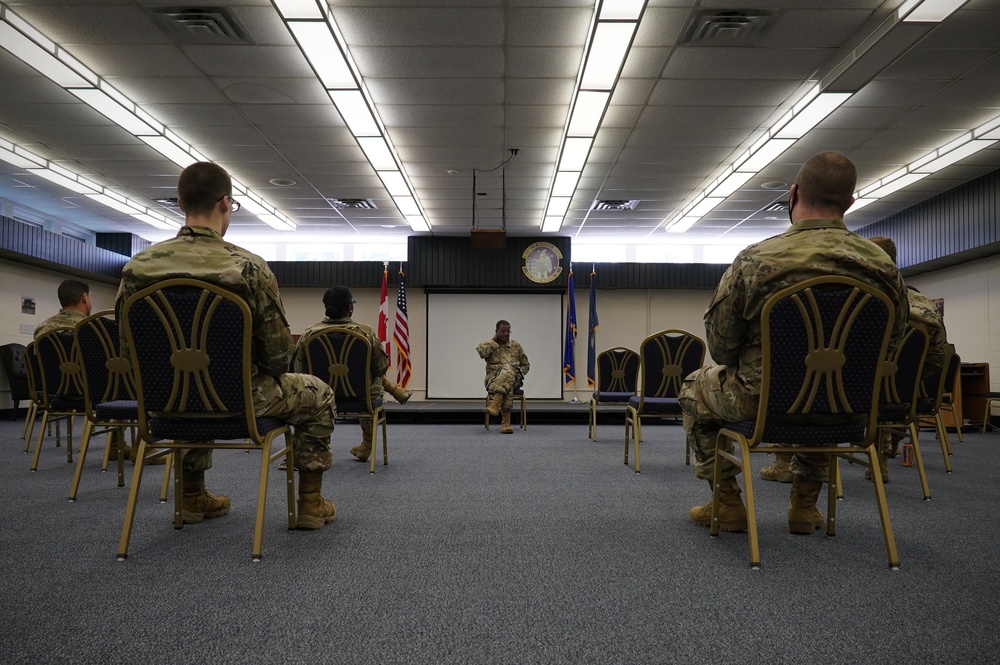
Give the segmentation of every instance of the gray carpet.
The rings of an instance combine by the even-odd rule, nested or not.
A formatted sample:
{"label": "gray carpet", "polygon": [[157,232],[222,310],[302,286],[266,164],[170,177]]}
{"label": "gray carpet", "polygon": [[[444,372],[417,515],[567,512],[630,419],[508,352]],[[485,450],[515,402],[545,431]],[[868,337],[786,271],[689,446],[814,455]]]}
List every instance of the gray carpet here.
{"label": "gray carpet", "polygon": [[715,538],[687,521],[687,508],[708,499],[708,489],[683,462],[682,431],[676,425],[648,426],[639,476],[622,464],[621,427],[601,426],[598,444],[588,442],[585,425],[533,425],[508,437],[475,425],[390,425],[390,464],[372,476],[346,453],[359,437],[358,425],[339,425],[334,435],[336,464],[325,480],[324,493],[338,505],[338,521],[317,533],[287,531],[280,474],[271,477],[262,563],[250,563],[258,457],[235,452],[217,453],[208,488],[233,497],[232,514],[175,532],[170,523],[171,505],[158,503],[160,467],[147,471],[127,562],[115,561],[127,489],[99,470],[99,447],[90,454],[77,503],[67,502],[72,468],[47,438],[37,474],[21,451],[20,423],[0,422],[0,497],[7,508],[2,517],[4,624],[0,634],[0,663],[743,663],[996,663],[999,582],[995,570],[1000,485],[995,481],[1000,434],[966,434],[965,444],[955,442],[954,473],[947,476],[932,432],[923,436],[933,501],[922,502],[916,470],[892,461],[888,494],[903,569],[889,571],[871,489],[858,467],[844,467],[845,500],[839,505],[837,538],[790,536],[784,523],[789,485],[757,483],[763,568],[750,571],[746,533]]}

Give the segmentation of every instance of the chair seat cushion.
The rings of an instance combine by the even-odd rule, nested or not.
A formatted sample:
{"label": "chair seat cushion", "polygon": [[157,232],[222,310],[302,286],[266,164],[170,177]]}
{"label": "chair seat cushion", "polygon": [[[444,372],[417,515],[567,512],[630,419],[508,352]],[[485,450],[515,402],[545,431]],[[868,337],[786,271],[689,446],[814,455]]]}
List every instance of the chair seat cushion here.
{"label": "chair seat cushion", "polygon": [[627,403],[636,395],[631,392],[602,392],[600,393],[594,393],[595,401],[599,403]]}
{"label": "chair seat cushion", "polygon": [[[343,414],[363,414],[367,413],[367,403],[361,400],[355,401],[348,401],[340,399],[336,404],[336,410],[338,415]],[[383,399],[371,399],[371,406],[373,411],[383,405]]]}
{"label": "chair seat cushion", "polygon": [[136,422],[138,419],[138,405],[136,400],[118,400],[97,404],[94,408],[96,416],[99,420],[106,421],[125,421]]}
{"label": "chair seat cushion", "polygon": [[648,397],[643,400],[640,396],[631,395],[628,401],[629,406],[635,409],[638,409],[642,400],[642,414],[678,414],[682,413],[678,398],[654,398]]}
{"label": "chair seat cushion", "polygon": [[[804,445],[821,444],[856,443],[864,440],[867,424],[865,420],[850,421],[841,423],[830,423],[821,425],[780,422],[768,421],[761,442],[771,443],[806,444]],[[753,435],[756,424],[755,420],[725,423],[723,428],[739,432],[748,439]]]}
{"label": "chair seat cushion", "polygon": [[917,402],[917,414],[930,414],[933,410],[935,405],[936,399],[930,398],[920,398]]}
{"label": "chair seat cushion", "polygon": [[906,403],[904,404],[880,404],[879,408],[878,419],[878,423],[900,423],[905,421],[909,415],[910,404]]}
{"label": "chair seat cushion", "polygon": [[[149,422],[150,433],[157,438],[188,441],[223,440],[245,439],[250,437],[245,418],[221,419],[200,418],[176,419],[153,418]],[[259,434],[264,435],[273,430],[285,426],[286,422],[278,418],[270,417],[256,418],[256,424]]]}

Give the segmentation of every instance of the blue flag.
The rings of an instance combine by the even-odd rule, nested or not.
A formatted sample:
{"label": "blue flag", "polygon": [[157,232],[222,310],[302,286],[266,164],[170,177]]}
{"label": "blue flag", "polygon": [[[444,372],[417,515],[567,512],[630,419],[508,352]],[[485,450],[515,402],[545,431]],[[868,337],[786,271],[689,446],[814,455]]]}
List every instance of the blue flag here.
{"label": "blue flag", "polygon": [[574,287],[574,280],[572,267],[570,267],[568,282],[568,296],[563,368],[564,380],[564,384],[575,383],[575,340],[577,332],[577,326]]}
{"label": "blue flag", "polygon": [[596,335],[598,324],[598,318],[596,306],[596,272],[592,271],[590,278],[589,326],[588,342],[587,381],[590,388],[596,388]]}

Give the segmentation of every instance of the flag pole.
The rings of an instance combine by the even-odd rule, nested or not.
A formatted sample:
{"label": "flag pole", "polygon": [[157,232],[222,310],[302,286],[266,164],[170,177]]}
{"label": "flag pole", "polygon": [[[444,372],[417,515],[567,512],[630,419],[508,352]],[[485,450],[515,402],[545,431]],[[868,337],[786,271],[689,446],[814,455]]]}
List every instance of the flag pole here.
{"label": "flag pole", "polygon": [[[571,401],[572,404],[579,404],[580,402],[577,392],[578,387],[578,383],[576,378],[575,361],[575,348],[576,336],[574,333],[572,343],[572,351],[574,359],[574,378],[573,382],[574,386],[574,393],[573,397]],[[570,270],[572,273],[572,262],[570,265]],[[575,299],[575,292],[573,296]]]}

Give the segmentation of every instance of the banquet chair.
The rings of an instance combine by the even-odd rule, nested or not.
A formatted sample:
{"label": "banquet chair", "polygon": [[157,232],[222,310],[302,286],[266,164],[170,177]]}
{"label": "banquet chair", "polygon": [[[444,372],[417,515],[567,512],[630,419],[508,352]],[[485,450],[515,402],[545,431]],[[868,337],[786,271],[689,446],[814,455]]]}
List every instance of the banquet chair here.
{"label": "banquet chair", "polygon": [[363,333],[343,327],[331,326],[309,335],[298,342],[305,348],[306,372],[319,378],[334,389],[337,416],[367,416],[373,419],[371,438],[370,473],[374,474],[377,449],[378,427],[382,427],[382,439],[383,465],[388,465],[387,442],[387,420],[382,398],[372,399],[370,394],[372,349],[370,343]]}
{"label": "banquet chair", "polygon": [[[666,329],[653,334],[644,339],[640,347],[640,393],[630,397],[626,408],[624,462],[628,466],[629,438],[631,432],[634,448],[636,473],[640,473],[639,443],[643,440],[641,422],[642,418],[680,418],[682,413],[678,397],[684,379],[702,366],[705,354],[705,342],[691,333],[677,329]],[[685,442],[687,463],[690,461],[690,450]]]}
{"label": "banquet chair", "polygon": [[952,472],[950,460],[952,452],[947,433],[941,413],[941,408],[945,399],[945,395],[953,391],[960,363],[960,357],[950,345],[945,357],[943,370],[921,381],[920,392],[917,402],[916,418],[918,423],[922,419],[928,419],[933,421],[936,435],[940,444],[947,474]]}
{"label": "banquet chair", "polygon": [[[513,391],[513,396],[519,403],[519,421],[521,430],[525,430],[527,426],[526,403],[526,397],[522,386]],[[491,417],[488,413],[484,413],[485,429],[489,430]],[[494,395],[488,393],[486,397],[486,404],[489,405],[492,401]]]}
{"label": "banquet chair", "polygon": [[615,347],[601,352],[596,356],[596,374],[597,384],[589,404],[589,437],[596,443],[597,409],[600,404],[615,404],[627,407],[629,400],[636,395],[638,388],[640,357],[635,351],[624,347]]}
{"label": "banquet chair", "polygon": [[[261,454],[251,560],[261,561],[269,466],[279,460],[286,461],[287,529],[296,529],[296,514],[294,466],[289,424],[280,418],[256,416],[254,409],[251,364],[253,319],[249,307],[239,295],[217,285],[189,278],[168,279],[129,296],[120,313],[137,398],[139,444],[117,554],[118,560],[126,560],[145,463],[166,455],[173,456],[174,480],[174,529],[183,529],[182,501],[184,477],[182,459],[186,449],[215,449],[257,451]],[[275,450],[274,441],[284,435],[284,444]],[[154,445],[160,450],[147,456],[147,447]]]}
{"label": "banquet chair", "polygon": [[[748,421],[724,423],[716,441],[711,537],[719,537],[722,459],[728,460],[742,470],[744,478],[751,568],[761,567],[750,454],[788,451],[787,444],[796,444],[794,452],[836,455],[865,454],[873,470],[873,484],[890,568],[898,569],[899,561],[878,460],[877,447],[878,388],[888,368],[885,358],[895,317],[892,303],[883,293],[857,280],[845,277],[827,276],[808,279],[778,291],[765,301],[761,314],[762,367],[760,395],[756,417]],[[827,536],[835,536],[837,464],[829,464]],[[733,453],[732,442],[736,442],[739,452]]]}
{"label": "banquet chair", "polygon": [[45,430],[50,423],[56,423],[56,447],[61,446],[59,424],[65,420],[67,427],[67,463],[73,462],[72,436],[73,418],[84,415],[84,404],[80,379],[80,367],[73,353],[73,334],[71,329],[55,329],[38,337],[34,342],[34,360],[37,364],[39,384],[39,407],[42,413],[40,429],[31,466],[31,472],[37,471]]}

